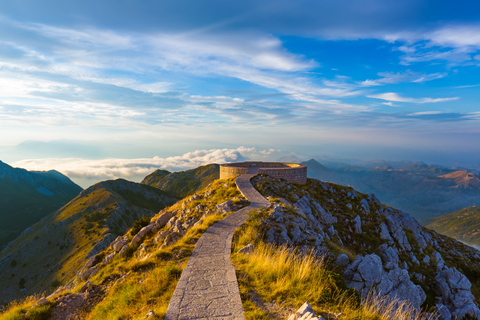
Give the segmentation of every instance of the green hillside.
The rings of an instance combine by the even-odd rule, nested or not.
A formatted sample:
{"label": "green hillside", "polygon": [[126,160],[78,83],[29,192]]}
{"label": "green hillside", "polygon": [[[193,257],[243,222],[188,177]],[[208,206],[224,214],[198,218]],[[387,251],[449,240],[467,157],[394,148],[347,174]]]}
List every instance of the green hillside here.
{"label": "green hillside", "polygon": [[194,194],[195,192],[204,188],[215,180],[219,178],[219,164],[208,164],[210,165],[201,166],[197,168],[185,171],[175,172],[171,173],[165,170],[157,170],[143,179],[141,183],[154,187],[167,192],[178,198],[182,198]]}
{"label": "green hillside", "polygon": [[22,169],[12,167],[0,161],[0,248],[4,247],[8,242],[19,236],[21,232],[47,215],[57,210],[80,193],[82,189],[65,176],[56,171],[41,172],[29,171]]}
{"label": "green hillside", "polygon": [[480,206],[472,206],[454,212],[452,213],[435,218],[426,221],[426,227],[434,230],[438,232],[469,244],[480,246]]}
{"label": "green hillside", "polygon": [[122,235],[133,226],[134,222],[145,216],[151,217],[166,206],[175,203],[176,199],[168,196],[162,191],[155,188],[124,180],[118,180],[101,182],[85,190],[61,209],[51,214],[32,226],[18,238],[13,241],[0,254],[0,296],[5,302],[69,282],[85,263],[87,258],[105,249],[117,236]]}

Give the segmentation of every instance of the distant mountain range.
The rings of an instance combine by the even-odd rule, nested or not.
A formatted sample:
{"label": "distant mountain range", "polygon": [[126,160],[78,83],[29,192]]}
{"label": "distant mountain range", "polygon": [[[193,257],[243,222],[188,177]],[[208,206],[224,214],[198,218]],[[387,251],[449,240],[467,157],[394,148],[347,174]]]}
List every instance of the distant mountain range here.
{"label": "distant mountain range", "polygon": [[425,221],[426,227],[434,230],[439,233],[446,235],[471,245],[479,247],[480,245],[480,206],[471,206],[448,214]]}
{"label": "distant mountain range", "polygon": [[8,242],[16,238],[23,230],[64,205],[71,200],[81,192],[82,188],[77,185],[64,175],[54,170],[48,171],[28,171],[24,169],[14,168],[0,161],[0,248],[4,247]]}
{"label": "distant mountain range", "polygon": [[350,185],[363,193],[373,193],[386,204],[404,210],[420,221],[452,212],[473,205],[480,205],[480,179],[477,171],[461,168],[446,168],[434,165],[429,165],[419,162],[414,163],[404,162],[391,162],[381,161],[374,163],[370,163],[370,167],[346,166],[331,169],[312,159],[303,163],[308,165],[308,177],[344,185]]}
{"label": "distant mountain range", "polygon": [[177,199],[156,188],[124,180],[119,179],[100,182],[83,191],[66,205],[59,210],[52,213],[24,231],[21,236],[11,242],[0,254],[0,296],[5,302],[66,283],[73,279],[88,258],[103,250],[119,235],[123,236],[128,229],[132,227],[135,221],[143,217],[151,217],[168,205],[175,203]]}

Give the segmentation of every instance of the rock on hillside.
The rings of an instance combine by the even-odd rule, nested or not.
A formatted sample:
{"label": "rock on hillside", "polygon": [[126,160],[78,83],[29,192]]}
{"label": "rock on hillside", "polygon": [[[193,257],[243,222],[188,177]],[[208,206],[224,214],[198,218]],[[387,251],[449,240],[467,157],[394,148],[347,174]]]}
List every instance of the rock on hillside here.
{"label": "rock on hillside", "polygon": [[155,188],[119,179],[118,180],[101,182],[83,191],[74,199],[59,210],[47,216],[37,223],[25,230],[20,237],[10,243],[0,254],[0,291],[1,303],[17,299],[69,282],[84,264],[85,260],[106,248],[117,236],[122,235],[133,225],[134,221],[144,216],[150,217],[155,215],[159,210],[178,201]]}
{"label": "rock on hillside", "polygon": [[466,313],[480,318],[480,311],[477,305],[480,291],[480,252],[452,239],[420,226],[415,219],[404,212],[384,205],[372,194],[362,194],[349,187],[309,179],[306,186],[297,186],[265,176],[257,176],[252,179],[253,184],[262,194],[270,199],[273,204],[262,226],[267,241],[279,245],[295,246],[307,251],[313,249],[320,255],[326,255],[336,262],[348,286],[357,289],[364,298],[371,291],[409,302],[418,310],[434,308],[442,314],[442,319],[462,318]]}
{"label": "rock on hillside", "polygon": [[185,171],[175,172],[171,173],[165,170],[157,170],[143,179],[141,183],[158,188],[159,189],[168,192],[179,199],[194,194],[195,192],[204,188],[215,180],[219,178],[219,164],[210,164],[205,166],[201,166],[197,168]]}
{"label": "rock on hillside", "polygon": [[57,171],[28,171],[24,169],[14,168],[0,161],[0,248],[2,248],[10,241],[16,238],[24,229],[38,221],[45,216],[58,209],[79,194],[82,189],[68,178]]}
{"label": "rock on hillside", "polygon": [[452,213],[435,218],[426,221],[426,227],[434,230],[439,233],[443,234],[456,239],[472,245],[480,246],[480,206],[473,206],[453,212]]}

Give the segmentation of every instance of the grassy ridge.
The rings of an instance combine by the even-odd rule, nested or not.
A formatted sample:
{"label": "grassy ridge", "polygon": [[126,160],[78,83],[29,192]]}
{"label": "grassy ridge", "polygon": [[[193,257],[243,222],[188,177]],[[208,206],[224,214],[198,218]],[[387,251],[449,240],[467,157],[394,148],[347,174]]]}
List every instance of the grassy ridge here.
{"label": "grassy ridge", "polygon": [[452,213],[435,218],[426,221],[425,226],[436,231],[437,232],[467,243],[480,246],[480,206],[472,206],[454,212]]}
{"label": "grassy ridge", "polygon": [[175,172],[171,173],[165,170],[157,170],[143,179],[142,183],[154,187],[167,192],[178,198],[183,198],[193,194],[198,191],[204,188],[215,180],[219,178],[219,164],[210,164],[205,166],[201,166],[197,168],[185,171]]}

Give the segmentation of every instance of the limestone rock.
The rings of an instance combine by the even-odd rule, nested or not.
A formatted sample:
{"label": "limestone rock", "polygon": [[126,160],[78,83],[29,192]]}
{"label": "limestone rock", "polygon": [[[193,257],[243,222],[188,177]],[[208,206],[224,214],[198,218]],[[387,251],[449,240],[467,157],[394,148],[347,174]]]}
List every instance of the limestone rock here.
{"label": "limestone rock", "polygon": [[152,310],[151,310],[146,314],[145,318],[149,319],[151,318],[155,318],[156,315],[154,311]]}
{"label": "limestone rock", "polygon": [[40,298],[33,306],[34,307],[40,307],[48,304],[50,302],[44,297]]}
{"label": "limestone rock", "polygon": [[163,249],[173,244],[181,237],[179,233],[175,232],[171,232],[173,233],[168,234],[163,244],[160,248]]}
{"label": "limestone rock", "polygon": [[242,248],[237,252],[239,253],[248,254],[254,252],[255,249],[252,243],[248,243],[248,245]]}
{"label": "limestone rock", "polygon": [[355,223],[355,231],[357,234],[361,234],[362,232],[361,223],[361,219],[359,215],[357,215],[353,220]]}
{"label": "limestone rock", "polygon": [[349,287],[354,288],[360,292],[364,299],[370,290],[375,290],[382,295],[388,295],[393,299],[397,298],[401,301],[408,301],[415,308],[419,310],[426,298],[426,294],[420,286],[414,284],[411,280],[407,270],[401,269],[397,267],[391,270],[387,274],[383,269],[382,262],[379,256],[371,254],[364,257],[358,257],[347,269],[343,274]]}
{"label": "limestone rock", "polygon": [[93,267],[87,269],[81,273],[80,278],[83,280],[87,280],[98,273],[100,269],[101,268],[97,265]]}
{"label": "limestone rock", "polygon": [[111,253],[104,258],[102,262],[103,264],[107,264],[111,262],[113,259],[115,255],[115,252]]}
{"label": "limestone rock", "polygon": [[309,304],[308,302],[305,302],[297,311],[288,318],[288,320],[324,320],[324,318],[320,316],[321,317],[316,317],[315,313],[313,309]]}
{"label": "limestone rock", "polygon": [[452,317],[462,318],[467,314],[480,319],[480,311],[474,302],[475,298],[470,291],[471,287],[470,281],[460,272],[454,267],[451,268],[443,266],[437,273],[435,279],[438,285],[438,288],[441,293],[443,304],[448,308],[452,315]]}
{"label": "limestone rock", "polygon": [[380,254],[383,259],[384,265],[385,268],[389,270],[397,268],[400,260],[398,254],[398,253],[395,249],[391,247],[386,244],[382,244],[379,248]]}
{"label": "limestone rock", "polygon": [[333,224],[338,222],[338,219],[331,214],[331,213],[326,211],[321,205],[314,201],[312,203],[315,210],[318,216],[319,214],[320,218],[320,221],[326,223],[327,225],[329,224]]}
{"label": "limestone rock", "polygon": [[380,237],[385,240],[391,241],[393,240],[388,230],[388,228],[384,222],[383,221],[380,225],[381,228]]}
{"label": "limestone rock", "polygon": [[234,211],[234,207],[232,204],[232,200],[228,200],[224,202],[215,206],[215,212],[222,214]]}
{"label": "limestone rock", "polygon": [[159,229],[165,226],[170,219],[178,212],[176,211],[166,211],[168,212],[164,212],[155,222],[155,223]]}
{"label": "limestone rock", "polygon": [[158,230],[158,226],[154,223],[150,223],[150,224],[142,228],[133,238],[131,242],[131,246],[138,246],[145,238],[149,233],[153,233],[157,231]]}
{"label": "limestone rock", "polygon": [[335,264],[339,265],[344,267],[348,265],[350,261],[349,260],[348,256],[345,254],[339,254],[335,262]]}
{"label": "limestone rock", "polygon": [[360,202],[361,207],[363,212],[367,214],[371,213],[370,212],[370,207],[368,201],[366,199],[362,199]]}

